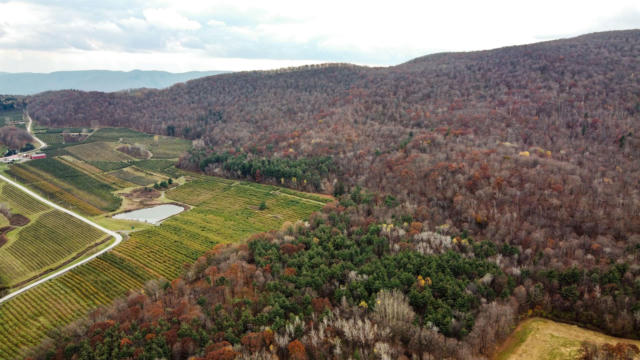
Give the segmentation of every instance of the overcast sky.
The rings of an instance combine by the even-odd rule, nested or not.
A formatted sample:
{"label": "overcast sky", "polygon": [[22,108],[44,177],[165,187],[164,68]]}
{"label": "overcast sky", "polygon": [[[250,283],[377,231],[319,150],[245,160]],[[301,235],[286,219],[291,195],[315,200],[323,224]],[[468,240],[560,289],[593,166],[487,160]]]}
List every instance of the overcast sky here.
{"label": "overcast sky", "polygon": [[640,28],[640,0],[572,1],[559,0],[517,1],[455,1],[403,0],[383,1],[324,0],[320,1],[234,0],[180,1],[140,0],[87,1],[77,0],[28,0],[8,1],[0,0],[0,72],[47,72],[61,70],[107,69],[112,70],[165,70],[175,72],[195,70],[239,70],[266,69],[322,62],[348,62],[369,65],[393,65],[433,52],[478,50],[568,37],[596,31]]}

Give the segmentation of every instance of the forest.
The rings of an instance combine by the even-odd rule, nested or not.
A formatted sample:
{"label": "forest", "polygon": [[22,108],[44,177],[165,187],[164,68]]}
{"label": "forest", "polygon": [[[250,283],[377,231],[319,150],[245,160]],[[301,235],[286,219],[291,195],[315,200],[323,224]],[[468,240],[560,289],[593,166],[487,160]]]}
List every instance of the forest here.
{"label": "forest", "polygon": [[[618,336],[638,338],[640,327],[640,162],[640,61],[640,30],[595,33],[575,38],[478,52],[428,55],[393,67],[373,68],[342,64],[328,64],[272,71],[225,74],[194,80],[163,90],[139,90],[126,93],[47,92],[26,99],[30,115],[46,126],[125,126],[156,134],[173,135],[193,140],[195,149],[181,158],[178,165],[185,169],[333,194],[340,200],[302,226],[258,236],[246,246],[218,248],[192,266],[179,281],[155,284],[155,293],[137,294],[99,313],[71,333],[85,336],[79,341],[67,333],[69,348],[57,347],[48,354],[60,358],[83,353],[100,359],[117,350],[141,359],[151,353],[174,358],[197,356],[209,359],[235,358],[248,349],[267,351],[290,359],[319,358],[330,351],[337,358],[374,358],[373,348],[391,358],[406,356],[467,358],[487,356],[520,316],[537,315],[593,328]],[[327,270],[321,286],[308,272],[321,267]],[[403,313],[385,314],[385,303],[390,302]],[[337,346],[335,338],[348,339]]]}

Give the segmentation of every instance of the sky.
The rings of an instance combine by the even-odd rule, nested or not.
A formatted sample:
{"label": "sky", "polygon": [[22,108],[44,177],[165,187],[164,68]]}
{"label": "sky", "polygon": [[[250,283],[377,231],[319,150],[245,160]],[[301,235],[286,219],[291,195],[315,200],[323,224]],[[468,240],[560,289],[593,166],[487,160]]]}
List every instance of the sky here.
{"label": "sky", "polygon": [[463,1],[399,0],[389,1],[325,0],[321,1],[239,0],[176,1],[156,0],[110,0],[93,1],[71,0],[0,0],[0,72],[43,72],[98,69],[117,70],[162,70],[174,72],[201,70],[221,70],[232,71],[270,69],[314,63],[345,62],[374,66],[395,65],[423,55],[446,51],[472,51],[570,37],[598,31],[640,28],[640,0],[576,1],[571,0],[505,1]]}

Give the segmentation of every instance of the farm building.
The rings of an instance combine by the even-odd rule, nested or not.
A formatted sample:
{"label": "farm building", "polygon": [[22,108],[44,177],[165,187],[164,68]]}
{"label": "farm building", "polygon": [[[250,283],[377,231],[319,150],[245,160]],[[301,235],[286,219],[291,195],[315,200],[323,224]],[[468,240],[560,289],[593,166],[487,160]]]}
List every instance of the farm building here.
{"label": "farm building", "polygon": [[36,153],[38,154],[34,154],[30,155],[30,158],[34,160],[37,159],[42,159],[46,158],[46,154],[42,153]]}

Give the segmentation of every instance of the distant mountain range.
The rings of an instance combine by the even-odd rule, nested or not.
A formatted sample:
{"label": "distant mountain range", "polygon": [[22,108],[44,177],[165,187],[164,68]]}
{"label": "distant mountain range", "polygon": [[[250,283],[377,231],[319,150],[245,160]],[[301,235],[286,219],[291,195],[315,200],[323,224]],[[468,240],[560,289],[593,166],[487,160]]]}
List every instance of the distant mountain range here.
{"label": "distant mountain range", "polygon": [[110,92],[136,88],[155,88],[159,89],[168,87],[174,84],[197,78],[224,73],[224,71],[197,71],[181,73],[172,73],[161,71],[145,71],[137,70],[126,72],[120,71],[91,70],[87,71],[64,71],[48,73],[12,73],[0,72],[0,94],[23,95],[30,95],[52,90],[74,89],[78,90]]}

